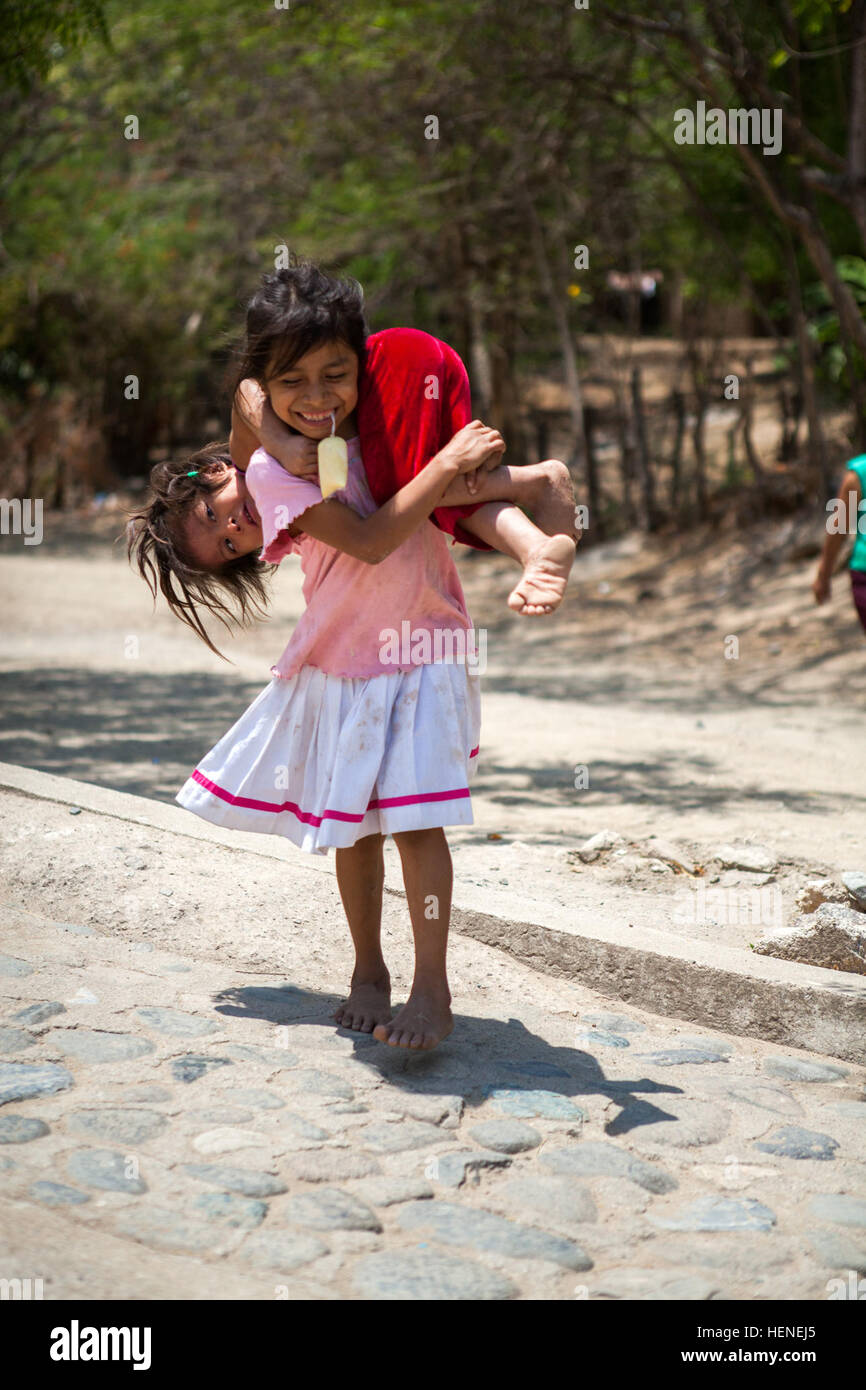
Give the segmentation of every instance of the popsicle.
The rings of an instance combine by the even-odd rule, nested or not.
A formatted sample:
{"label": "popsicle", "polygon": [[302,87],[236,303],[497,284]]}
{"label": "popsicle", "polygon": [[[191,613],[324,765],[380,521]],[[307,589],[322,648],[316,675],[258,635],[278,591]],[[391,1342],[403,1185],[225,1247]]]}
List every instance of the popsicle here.
{"label": "popsicle", "polygon": [[332,435],[318,442],[318,466],[320,487],[323,499],[346,487],[348,479],[348,458],[346,441],[335,434],[336,413],[331,411]]}

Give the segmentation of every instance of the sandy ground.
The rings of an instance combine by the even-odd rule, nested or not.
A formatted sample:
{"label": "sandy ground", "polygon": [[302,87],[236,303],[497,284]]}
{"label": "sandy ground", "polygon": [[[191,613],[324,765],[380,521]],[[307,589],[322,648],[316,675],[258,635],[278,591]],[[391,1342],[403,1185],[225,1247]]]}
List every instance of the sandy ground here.
{"label": "sandy ground", "polygon": [[[851,606],[847,573],[837,576],[832,604],[818,609],[808,589],[815,561],[790,558],[804,538],[820,540],[820,516],[813,525],[784,520],[724,534],[708,530],[665,541],[636,536],[579,553],[567,604],[549,619],[518,619],[504,604],[516,569],[503,559],[454,548],[476,628],[486,632],[481,751],[473,792],[475,826],[452,831],[457,903],[562,928],[588,921],[619,920],[743,944],[755,936],[755,923],[732,912],[704,920],[681,905],[697,879],[653,861],[647,838],[656,835],[683,848],[706,884],[715,883],[744,898],[767,879],[723,872],[711,859],[719,844],[747,840],[767,846],[779,862],[774,879],[790,916],[795,891],[808,877],[866,866],[863,841],[866,745],[861,732],[866,696],[866,643]],[[113,540],[123,528],[120,513],[46,515],[43,544],[26,547],[18,536],[0,537],[0,759],[169,801],[198,759],[228,728],[263,686],[302,609],[299,567],[289,560],[275,578],[270,621],[221,645],[235,664],[220,661],[160,606],[154,614],[147,590]],[[574,851],[601,828],[622,834],[624,844],[586,866]],[[389,846],[389,881],[399,882],[395,851]]]}

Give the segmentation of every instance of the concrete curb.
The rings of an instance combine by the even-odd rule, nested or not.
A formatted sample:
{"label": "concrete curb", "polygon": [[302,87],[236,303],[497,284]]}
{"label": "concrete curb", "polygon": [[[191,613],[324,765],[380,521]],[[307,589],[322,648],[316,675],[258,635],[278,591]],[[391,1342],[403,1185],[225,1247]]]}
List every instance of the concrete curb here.
{"label": "concrete curb", "polygon": [[[661,931],[636,930],[626,926],[578,929],[567,933],[532,923],[516,922],[459,906],[459,884],[455,884],[452,929],[505,952],[529,967],[551,975],[573,979],[609,998],[659,1014],[737,1035],[748,1036],[861,1064],[866,1056],[866,977],[782,961],[739,949],[690,940]],[[201,821],[180,807],[11,764],[0,762],[0,788],[171,833],[284,861],[302,888],[305,875],[334,875],[333,859],[302,855],[281,838],[227,830]]]}

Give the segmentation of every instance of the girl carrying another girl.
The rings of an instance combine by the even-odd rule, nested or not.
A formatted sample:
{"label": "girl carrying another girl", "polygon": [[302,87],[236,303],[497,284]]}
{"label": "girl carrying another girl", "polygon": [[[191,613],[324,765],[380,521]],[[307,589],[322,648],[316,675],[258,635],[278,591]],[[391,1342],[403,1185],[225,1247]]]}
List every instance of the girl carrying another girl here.
{"label": "girl carrying another girl", "polygon": [[[392,1046],[431,1049],[453,1030],[445,960],[453,880],[444,825],[473,823],[469,787],[479,751],[480,696],[471,622],[445,535],[465,527],[482,544],[529,556],[517,610],[551,611],[573,554],[573,503],[558,464],[508,470],[497,466],[505,445],[500,435],[477,420],[467,421],[386,501],[377,506],[361,454],[359,379],[365,372],[367,333],[360,287],[300,263],[267,279],[249,306],[243,379],[257,381],[285,435],[277,444],[292,472],[263,448],[253,450],[245,472],[222,446],[211,446],[185,463],[160,464],[152,471],[153,499],[130,521],[129,550],[155,595],[158,586],[173,610],[213,648],[200,612],[243,623],[262,611],[268,566],[294,551],[300,555],[307,608],[263,692],[199,764],[176,796],[179,803],[212,823],[285,836],[308,853],[335,849],[338,886],[356,951],[349,996],[333,1017]],[[392,1018],[389,975],[380,944],[385,834],[398,846],[415,942],[415,973],[409,999]],[[311,447],[334,430],[348,443],[348,484],[325,500],[310,471]],[[460,637],[466,659],[438,661],[383,647],[382,631],[400,631],[407,621],[412,633]],[[388,491],[388,474],[415,469],[419,460],[394,464],[372,433],[378,495]],[[462,394],[431,394],[425,378],[425,399],[437,401],[439,425]],[[509,491],[533,507],[548,535],[508,502]],[[400,404],[407,417],[425,410],[411,392]],[[376,420],[375,380],[367,378],[368,419]]]}

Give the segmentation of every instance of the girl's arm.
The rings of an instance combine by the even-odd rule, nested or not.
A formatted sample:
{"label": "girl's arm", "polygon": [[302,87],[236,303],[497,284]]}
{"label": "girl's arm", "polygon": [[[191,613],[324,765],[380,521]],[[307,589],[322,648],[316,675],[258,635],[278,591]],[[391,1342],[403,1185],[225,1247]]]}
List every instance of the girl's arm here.
{"label": "girl's arm", "polygon": [[287,529],[293,537],[303,532],[368,564],[378,564],[407,539],[441,502],[442,496],[451,482],[461,474],[477,469],[495,446],[499,434],[476,419],[458,432],[421,472],[372,515],[363,517],[344,504],[332,498],[312,506],[295,519]]}
{"label": "girl's arm", "polygon": [[247,378],[239,387],[233,402],[229,446],[233,462],[244,471],[247,467],[252,454],[260,445],[291,474],[318,482],[318,455],[316,442],[294,432],[276,416],[265,393],[256,381]]}
{"label": "girl's arm", "polygon": [[839,553],[849,532],[847,517],[852,516],[859,520],[860,482],[857,474],[852,469],[844,475],[838,498],[844,507],[845,525],[842,529],[827,532],[819,565],[812,587],[816,602],[820,604],[824,602],[830,597],[832,579]]}

